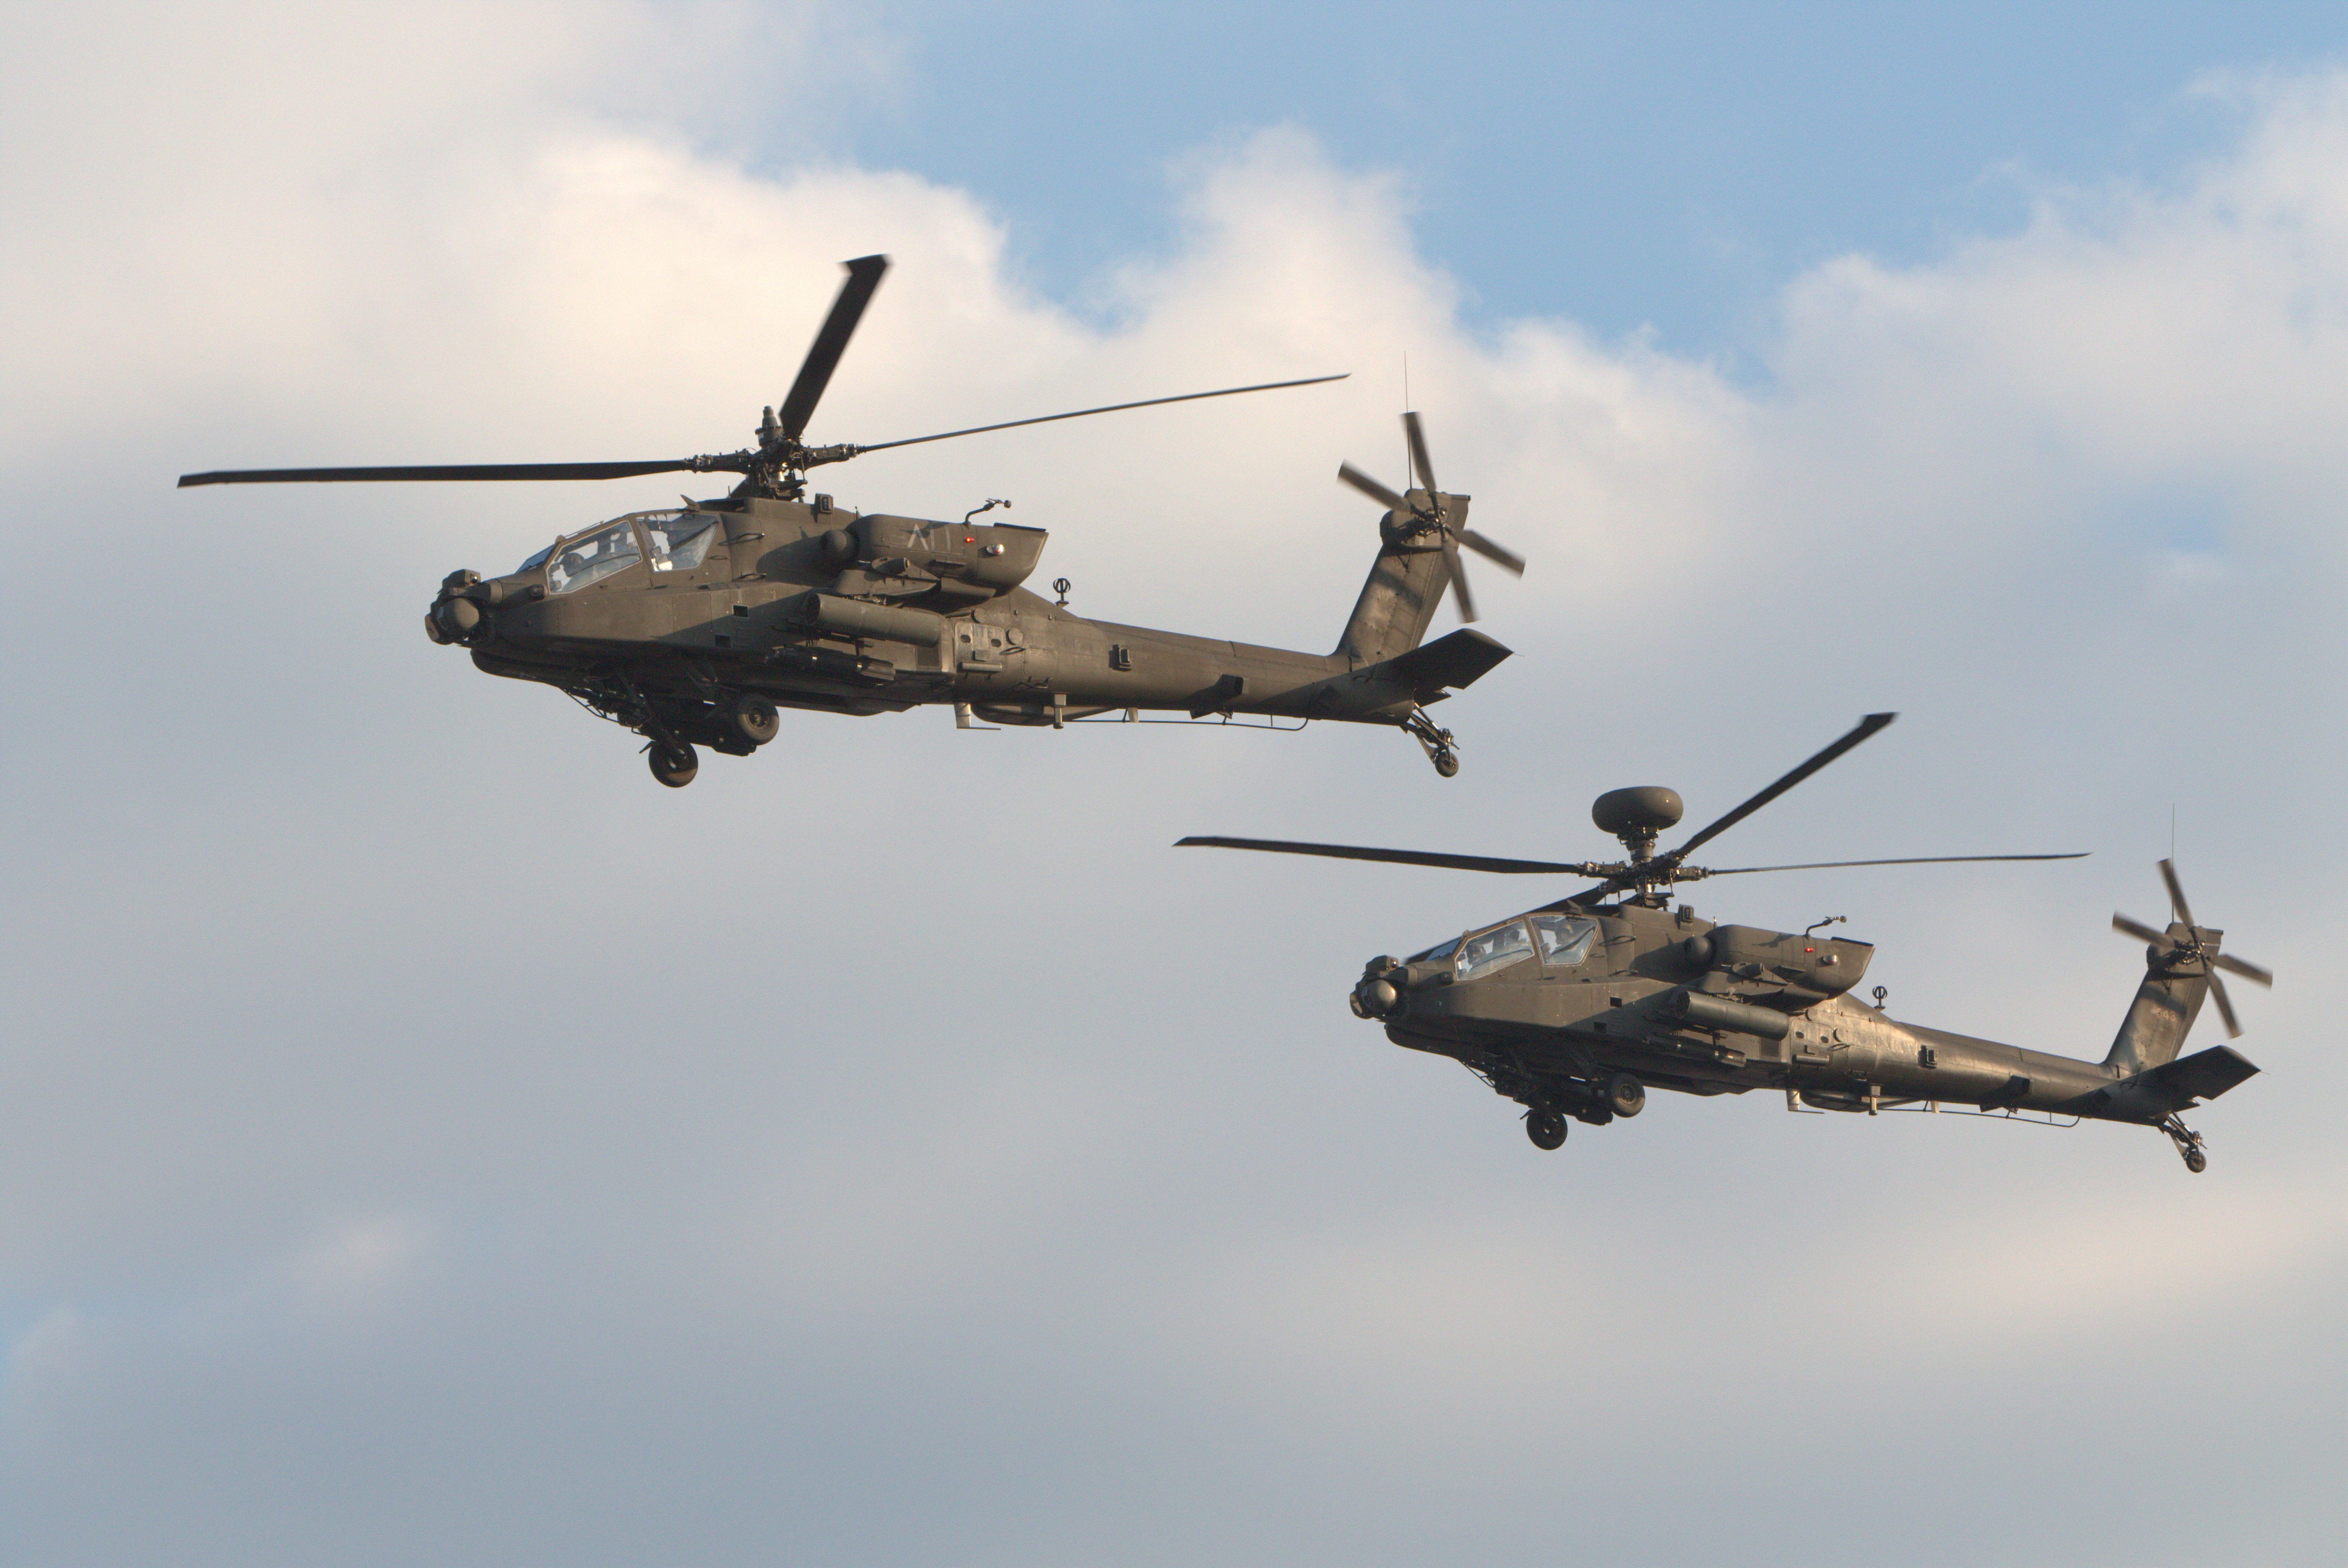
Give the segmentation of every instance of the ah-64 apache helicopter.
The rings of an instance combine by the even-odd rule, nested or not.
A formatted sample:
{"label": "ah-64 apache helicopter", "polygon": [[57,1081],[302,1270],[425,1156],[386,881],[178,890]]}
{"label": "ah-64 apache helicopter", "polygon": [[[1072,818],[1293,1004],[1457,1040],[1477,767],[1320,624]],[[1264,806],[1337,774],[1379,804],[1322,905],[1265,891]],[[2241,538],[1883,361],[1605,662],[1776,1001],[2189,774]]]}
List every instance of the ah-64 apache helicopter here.
{"label": "ah-64 apache helicopter", "polygon": [[2171,862],[2160,861],[2175,918],[2161,931],[2116,913],[2114,928],[2147,943],[2146,975],[2103,1061],[2070,1058],[1889,1019],[1879,985],[1871,1008],[1848,995],[1866,973],[1872,944],[1817,935],[1825,921],[1798,934],[1701,921],[1687,905],[1668,909],[1670,887],[1712,876],[1840,867],[2080,858],[2075,855],[1942,856],[1712,870],[1685,863],[1691,852],[1891,723],[1894,715],[1878,714],[1673,850],[1656,854],[1653,844],[1684,813],[1677,793],[1656,786],[1617,789],[1597,798],[1592,820],[1625,844],[1626,861],[1564,863],[1225,837],[1185,837],[1180,843],[1487,872],[1597,877],[1598,884],[1535,911],[1474,930],[1409,957],[1371,959],[1350,998],[1356,1016],[1381,1021],[1394,1044],[1457,1059],[1500,1094],[1525,1106],[1529,1137],[1543,1150],[1562,1145],[1570,1117],[1595,1126],[1640,1112],[1649,1086],[1707,1097],[1775,1087],[1814,1109],[1847,1111],[1948,1105],[2141,1124],[2166,1131],[2192,1171],[2207,1168],[2204,1145],[2178,1113],[2234,1087],[2259,1070],[2226,1045],[2178,1057],[2205,996],[2214,997],[2230,1037],[2241,1032],[2219,970],[2271,985],[2271,973],[2220,951],[2221,932],[2196,924]]}
{"label": "ah-64 apache helicopter", "polygon": [[558,541],[500,578],[451,573],[425,620],[433,642],[463,645],[484,672],[548,684],[648,739],[651,770],[663,784],[682,788],[697,773],[696,743],[744,756],[779,734],[778,706],[862,716],[952,703],[960,720],[1054,726],[1121,709],[1133,719],[1142,709],[1385,724],[1411,733],[1444,777],[1457,774],[1456,738],[1427,717],[1426,707],[1488,673],[1510,650],[1468,628],[1421,645],[1447,583],[1464,622],[1477,618],[1459,555],[1464,545],[1520,575],[1524,561],[1465,525],[1469,498],[1438,489],[1416,414],[1404,416],[1417,487],[1398,494],[1345,464],[1339,478],[1385,505],[1380,550],[1334,653],[1320,655],[1091,621],[1067,613],[1064,578],[1056,603],[1024,589],[1048,537],[1044,530],[975,521],[995,500],[953,522],[846,511],[806,486],[808,470],[876,450],[1088,415],[1342,379],[1327,377],[1156,398],[864,446],[805,444],[803,432],[888,264],[871,255],[855,261],[779,411],[766,409],[756,449],[671,460],[214,471],[180,477],[180,486],[314,481],[601,480],[675,471],[742,475],[728,497],[621,516]]}

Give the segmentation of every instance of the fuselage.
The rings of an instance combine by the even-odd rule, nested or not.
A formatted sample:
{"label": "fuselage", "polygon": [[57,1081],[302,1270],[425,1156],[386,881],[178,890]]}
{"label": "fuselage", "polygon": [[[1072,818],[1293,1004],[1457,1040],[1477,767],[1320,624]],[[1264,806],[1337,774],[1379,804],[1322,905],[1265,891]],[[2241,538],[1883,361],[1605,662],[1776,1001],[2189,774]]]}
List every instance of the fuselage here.
{"label": "fuselage", "polygon": [[1477,931],[1404,962],[1374,960],[1355,995],[1355,1012],[1378,1018],[1394,1044],[1457,1058],[1512,1096],[1556,1086],[1545,1098],[1570,1105],[1574,1086],[1627,1071],[1646,1084],[1701,1095],[1789,1088],[1818,1107],[1854,1110],[1916,1101],[2157,1122],[2168,1112],[2111,1092],[2123,1075],[2112,1067],[1899,1021],[1847,995],[1864,974],[1873,948],[1862,943],[1716,924],[1679,911],[1627,903],[1549,909]]}
{"label": "fuselage", "polygon": [[1507,654],[1495,644],[1481,668],[1430,668],[1344,652],[1318,655],[1090,620],[1024,588],[1048,537],[1037,529],[846,513],[821,496],[808,503],[751,497],[618,519],[559,542],[510,574],[484,583],[456,573],[427,623],[436,640],[464,642],[483,671],[558,686],[631,724],[644,720],[702,739],[722,696],[754,692],[785,707],[867,715],[929,704],[962,704],[996,722],[1045,724],[1123,709],[1401,724]]}

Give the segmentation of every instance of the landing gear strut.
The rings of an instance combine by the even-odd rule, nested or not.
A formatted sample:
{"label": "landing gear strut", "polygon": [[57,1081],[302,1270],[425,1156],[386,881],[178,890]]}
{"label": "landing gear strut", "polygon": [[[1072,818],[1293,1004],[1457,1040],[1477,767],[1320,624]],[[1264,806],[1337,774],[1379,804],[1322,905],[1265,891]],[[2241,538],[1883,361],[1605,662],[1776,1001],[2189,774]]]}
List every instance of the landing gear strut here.
{"label": "landing gear strut", "polygon": [[2185,1127],[2178,1117],[2172,1113],[2161,1125],[2161,1130],[2170,1137],[2188,1171],[2197,1174],[2205,1171],[2208,1163],[2206,1151],[2201,1137]]}
{"label": "landing gear strut", "polygon": [[1460,766],[1456,752],[1456,741],[1452,733],[1435,725],[1422,707],[1415,707],[1401,727],[1419,741],[1439,776],[1447,779],[1457,776]]}

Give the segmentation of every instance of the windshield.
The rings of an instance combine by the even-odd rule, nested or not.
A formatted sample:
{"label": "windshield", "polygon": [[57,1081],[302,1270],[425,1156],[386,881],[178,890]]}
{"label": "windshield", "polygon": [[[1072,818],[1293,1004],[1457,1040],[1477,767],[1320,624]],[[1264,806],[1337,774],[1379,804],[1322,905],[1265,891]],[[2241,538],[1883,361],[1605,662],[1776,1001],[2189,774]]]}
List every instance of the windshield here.
{"label": "windshield", "polygon": [[1456,966],[1456,978],[1463,982],[1504,969],[1532,956],[1532,944],[1523,921],[1512,921],[1504,925],[1468,936],[1460,945]]}
{"label": "windshield", "polygon": [[611,576],[636,563],[641,558],[633,530],[624,519],[564,542],[555,549],[549,571],[549,592],[554,595],[572,592]]}
{"label": "windshield", "polygon": [[672,571],[689,572],[700,567],[713,543],[720,537],[715,515],[706,512],[683,511],[638,514],[637,521],[642,524],[651,553],[652,569],[654,573]]}
{"label": "windshield", "polygon": [[545,563],[551,554],[554,547],[551,545],[540,550],[524,561],[516,570],[516,574],[531,571]]}
{"label": "windshield", "polygon": [[1448,941],[1415,955],[1406,962],[1433,962],[1449,958],[1459,945],[1459,938],[1455,937]]}
{"label": "windshield", "polygon": [[1554,913],[1537,913],[1529,918],[1545,964],[1552,967],[1570,967],[1587,962],[1601,932],[1597,922],[1589,918]]}

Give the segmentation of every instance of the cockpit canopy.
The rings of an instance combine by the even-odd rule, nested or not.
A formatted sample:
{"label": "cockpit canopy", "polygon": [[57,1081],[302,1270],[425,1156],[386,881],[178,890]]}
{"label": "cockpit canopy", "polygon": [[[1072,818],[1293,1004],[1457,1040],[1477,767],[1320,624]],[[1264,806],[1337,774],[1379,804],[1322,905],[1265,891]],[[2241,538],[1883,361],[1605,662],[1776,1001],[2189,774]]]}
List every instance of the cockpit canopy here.
{"label": "cockpit canopy", "polygon": [[1456,982],[1465,982],[1504,971],[1538,954],[1546,969],[1573,968],[1590,961],[1601,932],[1598,922],[1588,917],[1545,910],[1468,934],[1416,955],[1409,961],[1416,965],[1451,961]]}
{"label": "cockpit canopy", "polygon": [[648,559],[653,573],[697,570],[714,543],[722,536],[715,512],[673,509],[628,514],[565,539],[533,554],[516,570],[518,573],[546,567],[550,594],[567,593],[600,582]]}

